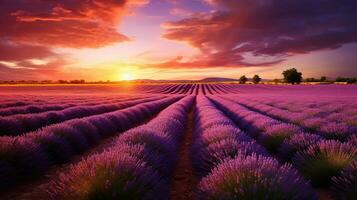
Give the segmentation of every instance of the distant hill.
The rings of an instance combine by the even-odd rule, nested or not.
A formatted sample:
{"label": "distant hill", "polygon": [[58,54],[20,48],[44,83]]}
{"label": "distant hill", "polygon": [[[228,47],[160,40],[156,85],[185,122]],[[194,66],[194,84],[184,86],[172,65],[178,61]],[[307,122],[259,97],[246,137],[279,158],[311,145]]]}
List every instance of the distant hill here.
{"label": "distant hill", "polygon": [[207,77],[209,78],[205,78],[198,81],[203,82],[225,82],[238,81],[238,79],[227,78],[217,77]]}

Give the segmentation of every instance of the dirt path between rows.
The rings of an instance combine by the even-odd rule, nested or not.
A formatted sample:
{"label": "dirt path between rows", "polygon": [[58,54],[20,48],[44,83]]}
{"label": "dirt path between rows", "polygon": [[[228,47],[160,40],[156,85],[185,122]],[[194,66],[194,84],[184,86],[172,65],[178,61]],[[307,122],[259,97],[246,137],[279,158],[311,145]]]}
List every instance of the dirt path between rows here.
{"label": "dirt path between rows", "polygon": [[190,155],[190,149],[192,141],[194,124],[194,119],[193,108],[188,116],[188,122],[187,126],[186,131],[182,139],[179,154],[179,158],[177,166],[174,172],[172,181],[171,190],[171,200],[190,200],[194,199],[194,190],[198,182],[197,178],[194,174],[191,164]]}

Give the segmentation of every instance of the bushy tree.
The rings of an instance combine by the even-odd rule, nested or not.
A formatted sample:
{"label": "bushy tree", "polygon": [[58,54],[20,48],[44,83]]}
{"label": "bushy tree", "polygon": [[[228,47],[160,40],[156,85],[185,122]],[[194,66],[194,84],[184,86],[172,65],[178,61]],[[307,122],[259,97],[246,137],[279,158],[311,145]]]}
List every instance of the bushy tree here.
{"label": "bushy tree", "polygon": [[308,82],[319,82],[320,80],[313,78],[307,78],[303,81]]}
{"label": "bushy tree", "polygon": [[320,79],[321,82],[326,82],[327,80],[326,76],[322,76]]}
{"label": "bushy tree", "polygon": [[357,78],[348,78],[346,82],[349,84],[352,84],[357,83]]}
{"label": "bushy tree", "polygon": [[254,84],[258,84],[261,80],[262,79],[258,76],[260,75],[254,75],[252,79],[252,80]]}
{"label": "bushy tree", "polygon": [[245,84],[247,81],[248,80],[246,76],[244,75],[240,77],[239,82],[241,84]]}
{"label": "bushy tree", "polygon": [[337,77],[335,81],[336,82],[345,82],[349,84],[353,84],[357,82],[357,78],[351,78],[341,77]]}
{"label": "bushy tree", "polygon": [[276,84],[281,83],[281,80],[279,79],[273,79],[273,82]]}
{"label": "bushy tree", "polygon": [[335,81],[336,82],[346,82],[347,80],[347,78],[341,77],[337,77]]}
{"label": "bushy tree", "polygon": [[284,71],[283,71],[282,75],[284,76],[284,81],[288,83],[295,84],[300,84],[302,80],[302,73],[297,71],[295,68],[290,68],[292,69],[288,69]]}

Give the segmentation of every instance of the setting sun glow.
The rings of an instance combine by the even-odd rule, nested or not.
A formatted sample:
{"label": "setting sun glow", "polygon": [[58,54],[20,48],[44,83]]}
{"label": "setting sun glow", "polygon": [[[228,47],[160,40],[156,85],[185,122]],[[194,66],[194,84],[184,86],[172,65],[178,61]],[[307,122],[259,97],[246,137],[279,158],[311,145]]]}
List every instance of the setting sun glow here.
{"label": "setting sun glow", "polygon": [[128,73],[123,73],[121,76],[121,80],[125,81],[129,81],[134,79],[133,75],[134,74],[130,73],[126,72]]}

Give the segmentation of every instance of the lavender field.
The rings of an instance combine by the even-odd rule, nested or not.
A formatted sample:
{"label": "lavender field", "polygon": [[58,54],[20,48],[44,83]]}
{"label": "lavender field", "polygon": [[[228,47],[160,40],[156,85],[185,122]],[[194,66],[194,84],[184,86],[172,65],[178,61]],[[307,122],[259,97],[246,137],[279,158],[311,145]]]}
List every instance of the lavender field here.
{"label": "lavender field", "polygon": [[111,199],[174,199],[226,200],[231,199],[256,200],[357,200],[357,85],[282,85],[194,84],[179,84],[102,85],[64,86],[0,86],[0,199],[88,200]]}

